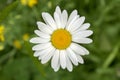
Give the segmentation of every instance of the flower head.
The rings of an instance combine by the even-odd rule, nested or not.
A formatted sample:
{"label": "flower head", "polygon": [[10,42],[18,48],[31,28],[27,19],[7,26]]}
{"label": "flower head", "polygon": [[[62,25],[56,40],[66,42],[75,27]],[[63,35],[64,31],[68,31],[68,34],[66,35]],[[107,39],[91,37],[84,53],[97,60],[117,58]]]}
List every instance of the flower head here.
{"label": "flower head", "polygon": [[25,5],[29,5],[27,6],[32,7],[37,4],[38,0],[21,0],[21,4]]}
{"label": "flower head", "polygon": [[34,56],[37,57],[38,57],[39,61],[40,59],[42,64],[47,63],[51,58],[51,67],[55,70],[53,71],[58,71],[60,67],[63,69],[67,68],[68,71],[72,71],[73,69],[73,65],[76,65],[77,67],[78,63],[79,63],[83,64],[84,62],[83,58],[81,56],[90,54],[89,53],[89,51],[85,48],[78,44],[88,44],[92,42],[93,41],[89,38],[86,38],[91,35],[92,35],[93,31],[89,30],[86,30],[89,28],[90,24],[88,23],[84,23],[85,19],[85,17],[83,16],[80,17],[77,12],[77,10],[75,10],[71,13],[69,17],[68,18],[68,14],[66,10],[61,11],[61,9],[57,6],[55,11],[54,14],[54,18],[48,13],[47,12],[43,12],[42,14],[43,20],[44,18],[45,23],[38,21],[37,23],[39,30],[35,30],[35,34],[39,35],[38,36],[38,37],[33,38],[29,41],[32,43],[33,43],[37,44],[31,49],[35,51]]}

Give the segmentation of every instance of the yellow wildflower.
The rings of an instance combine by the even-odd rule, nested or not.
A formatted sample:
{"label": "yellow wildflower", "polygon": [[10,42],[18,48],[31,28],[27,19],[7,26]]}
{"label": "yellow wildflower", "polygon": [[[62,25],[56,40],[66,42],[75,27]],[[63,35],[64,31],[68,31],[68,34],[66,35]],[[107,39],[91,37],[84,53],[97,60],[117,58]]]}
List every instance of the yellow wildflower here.
{"label": "yellow wildflower", "polygon": [[23,39],[24,41],[28,41],[29,39],[29,33],[28,35],[27,33],[23,35]]}
{"label": "yellow wildflower", "polygon": [[24,5],[29,5],[27,6],[32,7],[38,3],[38,0],[21,0],[21,4]]}
{"label": "yellow wildflower", "polygon": [[0,42],[3,42],[4,40],[4,26],[2,25],[0,25]]}
{"label": "yellow wildflower", "polygon": [[19,40],[15,40],[13,43],[14,47],[18,49],[21,49],[21,44]]}

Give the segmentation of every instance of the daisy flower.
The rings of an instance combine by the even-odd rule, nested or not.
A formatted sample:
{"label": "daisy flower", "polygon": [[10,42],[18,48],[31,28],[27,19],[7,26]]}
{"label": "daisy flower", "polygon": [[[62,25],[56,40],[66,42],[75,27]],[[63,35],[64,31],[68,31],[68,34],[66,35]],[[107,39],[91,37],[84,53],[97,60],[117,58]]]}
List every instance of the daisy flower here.
{"label": "daisy flower", "polygon": [[43,20],[44,18],[45,23],[39,21],[37,22],[38,28],[40,30],[36,30],[34,31],[37,36],[38,34],[38,37],[35,37],[30,40],[30,42],[36,44],[36,45],[32,47],[32,50],[35,51],[34,54],[35,57],[38,57],[39,60],[41,60],[41,63],[44,64],[51,60],[51,67],[55,70],[53,71],[57,71],[61,68],[60,67],[63,69],[66,69],[71,72],[73,69],[73,65],[78,66],[79,63],[83,64],[84,62],[83,58],[81,56],[90,54],[89,53],[89,51],[85,48],[80,45],[81,44],[88,44],[92,42],[93,41],[89,38],[86,38],[91,35],[92,35],[93,31],[89,30],[87,30],[90,26],[90,24],[88,23],[84,23],[85,19],[85,17],[83,16],[78,15],[78,14],[77,10],[72,11],[72,12],[68,18],[68,14],[66,10],[61,11],[60,7],[58,6],[57,6],[54,13],[53,17],[48,13],[47,12],[43,12],[42,14]]}

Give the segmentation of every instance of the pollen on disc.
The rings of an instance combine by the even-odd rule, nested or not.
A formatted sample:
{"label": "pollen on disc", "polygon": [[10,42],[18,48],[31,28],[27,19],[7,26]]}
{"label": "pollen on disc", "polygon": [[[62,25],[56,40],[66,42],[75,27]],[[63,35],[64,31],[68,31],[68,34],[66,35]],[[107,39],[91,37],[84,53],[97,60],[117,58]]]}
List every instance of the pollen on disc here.
{"label": "pollen on disc", "polygon": [[59,30],[55,30],[51,36],[51,41],[53,46],[58,49],[63,50],[61,49],[66,49],[68,46],[69,48],[69,46],[71,43],[71,35],[67,30],[61,29],[57,29]]}

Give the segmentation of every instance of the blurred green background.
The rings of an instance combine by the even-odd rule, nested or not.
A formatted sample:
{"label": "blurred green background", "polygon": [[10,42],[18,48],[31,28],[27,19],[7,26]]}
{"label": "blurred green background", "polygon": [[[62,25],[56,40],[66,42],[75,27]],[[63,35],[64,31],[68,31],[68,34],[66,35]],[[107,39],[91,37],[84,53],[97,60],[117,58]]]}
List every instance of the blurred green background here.
{"label": "blurred green background", "polygon": [[[17,0],[0,0],[0,80],[120,80],[120,0]],[[63,8],[67,10],[69,14],[70,14],[72,10],[77,9],[80,15],[87,17],[85,22],[89,22],[92,24],[91,25],[90,29],[94,31],[94,34],[90,37],[93,39],[93,43],[88,45],[82,45],[85,47],[90,51],[90,55],[84,56],[83,57],[85,61],[85,63],[78,66],[74,68],[72,72],[68,72],[67,70],[62,70],[61,68],[58,72],[54,72],[50,65],[50,62],[44,65],[42,65],[38,59],[34,57],[33,56],[33,52],[31,49],[33,45],[29,43],[29,39],[34,36],[35,36],[34,31],[37,27],[36,22],[39,21],[44,21],[41,17],[41,13],[46,11],[50,13],[52,15],[57,5],[59,5],[63,11]]]}

